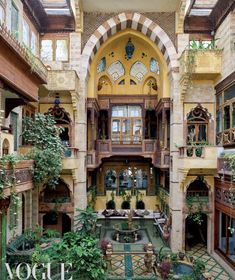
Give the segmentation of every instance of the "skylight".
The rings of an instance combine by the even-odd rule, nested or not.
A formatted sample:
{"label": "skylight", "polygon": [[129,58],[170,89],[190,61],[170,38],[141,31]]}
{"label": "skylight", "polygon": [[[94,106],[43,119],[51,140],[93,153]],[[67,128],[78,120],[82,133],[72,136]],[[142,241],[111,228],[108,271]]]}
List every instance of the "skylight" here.
{"label": "skylight", "polygon": [[191,9],[190,14],[188,15],[193,16],[209,16],[212,10],[213,9]]}

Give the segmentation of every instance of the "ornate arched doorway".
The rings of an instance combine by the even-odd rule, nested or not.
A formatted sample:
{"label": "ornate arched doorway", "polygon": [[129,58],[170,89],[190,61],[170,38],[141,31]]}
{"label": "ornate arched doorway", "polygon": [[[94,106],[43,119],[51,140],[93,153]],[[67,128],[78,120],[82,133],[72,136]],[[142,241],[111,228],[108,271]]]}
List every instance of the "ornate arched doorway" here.
{"label": "ornate arched doorway", "polygon": [[187,189],[186,198],[186,202],[188,211],[187,212],[187,216],[185,220],[185,245],[186,251],[199,244],[207,246],[207,242],[208,236],[207,237],[208,227],[208,212],[209,194],[209,190],[207,185],[204,180],[204,177],[199,177],[190,184]]}

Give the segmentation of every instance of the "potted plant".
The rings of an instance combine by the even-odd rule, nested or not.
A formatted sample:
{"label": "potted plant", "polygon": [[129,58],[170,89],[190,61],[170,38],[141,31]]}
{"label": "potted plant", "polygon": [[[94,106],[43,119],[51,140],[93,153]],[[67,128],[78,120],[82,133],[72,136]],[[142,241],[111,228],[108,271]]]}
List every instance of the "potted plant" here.
{"label": "potted plant", "polygon": [[143,198],[144,194],[138,191],[137,190],[136,199],[136,209],[143,209],[141,210],[145,209],[145,204],[143,200]]}
{"label": "potted plant", "polygon": [[109,200],[106,204],[106,209],[110,209],[115,210],[116,208],[116,204],[114,200],[114,191],[112,191],[111,196],[111,200]]}
{"label": "potted plant", "polygon": [[121,208],[124,209],[130,209],[131,203],[131,197],[132,197],[130,193],[128,193],[125,191],[123,191],[122,195],[123,201],[121,205]]}

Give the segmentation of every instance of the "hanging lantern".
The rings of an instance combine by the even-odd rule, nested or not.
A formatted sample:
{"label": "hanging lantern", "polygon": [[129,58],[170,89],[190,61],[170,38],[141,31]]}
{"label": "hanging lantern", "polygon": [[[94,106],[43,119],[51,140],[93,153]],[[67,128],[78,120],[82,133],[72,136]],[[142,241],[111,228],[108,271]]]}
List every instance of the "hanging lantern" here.
{"label": "hanging lantern", "polygon": [[126,57],[128,60],[132,58],[135,48],[132,42],[131,43],[131,39],[130,37],[125,47],[126,55]]}

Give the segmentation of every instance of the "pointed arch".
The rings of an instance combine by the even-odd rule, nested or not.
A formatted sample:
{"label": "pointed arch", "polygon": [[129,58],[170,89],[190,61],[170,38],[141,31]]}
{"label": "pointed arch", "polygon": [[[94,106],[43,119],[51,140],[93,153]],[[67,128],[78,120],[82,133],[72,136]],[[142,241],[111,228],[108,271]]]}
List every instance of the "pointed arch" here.
{"label": "pointed arch", "polygon": [[86,44],[83,50],[82,55],[82,66],[81,70],[80,77],[86,80],[88,76],[90,70],[90,66],[95,55],[102,44],[110,37],[120,31],[129,28],[139,31],[145,35],[158,46],[167,63],[168,71],[173,70],[178,67],[177,55],[176,50],[171,40],[164,30],[158,25],[148,18],[138,13],[122,13],[112,18],[111,18],[102,24],[93,34],[89,39]]}

